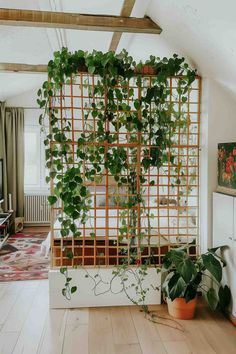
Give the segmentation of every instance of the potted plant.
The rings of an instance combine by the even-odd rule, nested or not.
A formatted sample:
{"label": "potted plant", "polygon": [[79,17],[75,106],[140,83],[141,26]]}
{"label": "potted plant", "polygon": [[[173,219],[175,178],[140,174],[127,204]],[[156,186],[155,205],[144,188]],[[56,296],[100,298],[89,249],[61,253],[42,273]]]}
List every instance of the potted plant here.
{"label": "potted plant", "polygon": [[194,315],[197,302],[197,292],[200,290],[205,293],[209,305],[212,310],[218,309],[225,311],[231,300],[231,292],[227,285],[223,286],[221,282],[222,280],[222,268],[227,265],[220,255],[220,251],[222,247],[212,249],[209,249],[207,253],[196,256],[189,256],[186,249],[180,248],[170,250],[164,257],[162,269],[162,289],[167,301],[169,314],[175,318],[182,319],[191,319]]}
{"label": "potted plant", "polygon": [[153,75],[157,74],[157,72],[154,66],[153,66],[149,64],[145,64],[139,63],[136,67],[134,71],[136,75],[137,74],[148,75]]}

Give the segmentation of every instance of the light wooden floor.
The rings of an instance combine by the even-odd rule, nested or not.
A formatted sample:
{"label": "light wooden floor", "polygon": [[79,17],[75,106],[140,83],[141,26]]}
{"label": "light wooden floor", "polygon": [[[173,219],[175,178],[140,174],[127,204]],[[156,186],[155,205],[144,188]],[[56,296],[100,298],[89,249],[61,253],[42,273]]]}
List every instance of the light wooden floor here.
{"label": "light wooden floor", "polygon": [[[0,354],[62,354],[145,354],[184,354],[188,353],[201,354],[211,354],[218,353],[231,354],[236,353],[236,329],[226,320],[217,314],[213,314],[203,305],[199,306],[196,319],[189,321],[178,321],[185,329],[184,333],[166,326],[154,324],[146,319],[136,307],[78,309],[72,310],[48,310],[48,281],[37,281],[0,283]],[[166,315],[166,309],[164,305],[155,307],[160,315]]]}

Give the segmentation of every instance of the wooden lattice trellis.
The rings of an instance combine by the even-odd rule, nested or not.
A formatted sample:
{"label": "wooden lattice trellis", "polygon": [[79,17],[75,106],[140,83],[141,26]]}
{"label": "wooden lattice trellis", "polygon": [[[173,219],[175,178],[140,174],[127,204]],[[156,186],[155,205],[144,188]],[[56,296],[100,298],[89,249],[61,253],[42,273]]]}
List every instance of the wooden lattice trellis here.
{"label": "wooden lattice trellis", "polygon": [[[176,111],[183,111],[189,124],[176,130],[172,152],[176,157],[175,167],[168,160],[164,166],[159,169],[151,167],[145,175],[146,181],[142,185],[137,177],[136,191],[141,192],[144,202],[131,209],[121,205],[132,193],[124,184],[120,188],[104,166],[101,166],[102,177],[95,175],[94,182],[88,181],[85,176],[87,169],[92,169],[92,162],[84,162],[84,184],[90,188],[92,202],[90,216],[85,225],[78,225],[82,236],[75,238],[71,234],[65,238],[60,236],[60,223],[56,221],[59,215],[63,217],[63,204],[52,205],[51,245],[52,251],[52,266],[75,266],[79,265],[92,266],[112,266],[121,264],[125,259],[128,264],[132,264],[132,253],[134,249],[141,263],[148,261],[152,264],[159,265],[162,261],[163,255],[172,247],[186,246],[190,254],[194,255],[198,253],[199,240],[198,236],[199,222],[199,149],[201,80],[197,76],[187,94],[187,99],[184,103],[179,101],[177,90],[179,77],[170,77],[169,82],[170,95],[169,99],[174,105]],[[60,128],[62,129],[66,121],[71,121],[71,131],[64,132],[71,141],[71,152],[73,163],[77,161],[76,150],[78,139],[82,133],[94,132],[98,129],[97,118],[89,114],[91,107],[89,103],[96,102],[101,98],[93,94],[93,89],[96,84],[98,77],[85,73],[79,73],[72,78],[69,83],[64,84],[60,94],[51,100],[51,107],[58,108],[60,115]],[[117,143],[102,143],[101,148],[107,152],[110,147],[123,147],[127,155],[127,165],[135,169],[137,176],[140,176],[140,157],[144,149],[148,149],[150,155],[150,146],[142,144],[142,133],[138,133],[138,141],[132,143],[132,134],[124,130],[116,130],[114,125],[110,122],[106,122],[106,129],[118,135]],[[142,88],[137,88],[135,79],[129,80],[129,87],[134,90],[134,97],[126,100],[130,106],[133,99],[141,97],[143,90],[152,86],[152,76],[144,76],[142,80]],[[73,252],[73,259],[67,259],[68,251]],[[93,149],[95,142],[91,142],[89,148]],[[51,181],[51,191],[53,195],[54,185]],[[129,223],[131,219],[136,220],[134,224]],[[133,234],[140,235],[133,240]],[[54,141],[50,144],[60,144]],[[66,168],[64,163],[63,174]],[[142,119],[140,110],[139,118]],[[152,186],[149,181],[154,181]],[[115,114],[119,115],[119,109]]]}

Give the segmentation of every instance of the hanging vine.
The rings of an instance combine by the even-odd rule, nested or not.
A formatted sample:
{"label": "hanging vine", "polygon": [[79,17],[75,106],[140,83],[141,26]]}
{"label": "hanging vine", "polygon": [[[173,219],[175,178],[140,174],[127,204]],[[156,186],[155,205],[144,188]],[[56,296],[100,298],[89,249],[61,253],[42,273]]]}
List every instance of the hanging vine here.
{"label": "hanging vine", "polygon": [[[102,166],[112,175],[117,183],[117,188],[128,188],[127,196],[119,201],[126,210],[119,212],[123,223],[119,231],[121,240],[130,229],[130,244],[131,264],[138,264],[141,268],[141,278],[145,274],[149,260],[142,264],[136,248],[132,248],[136,239],[142,239],[143,235],[137,233],[137,215],[134,207],[139,206],[142,213],[150,217],[146,211],[143,197],[144,189],[143,184],[147,183],[145,173],[151,168],[159,168],[169,161],[174,165],[174,158],[171,154],[171,148],[174,142],[174,136],[177,129],[188,125],[188,120],[184,113],[176,109],[170,99],[169,78],[179,76],[177,92],[179,102],[186,103],[188,90],[195,78],[196,72],[190,69],[184,58],[180,58],[175,54],[169,59],[165,58],[161,59],[153,56],[145,62],[145,66],[151,67],[154,73],[151,87],[143,88],[143,63],[136,64],[132,57],[124,50],[118,56],[113,52],[104,53],[96,51],[89,53],[80,50],[73,53],[69,52],[67,48],[63,48],[60,52],[54,52],[54,59],[48,63],[48,79],[38,91],[38,106],[44,109],[44,114],[40,114],[39,121],[45,133],[46,159],[46,165],[50,172],[46,182],[54,181],[54,194],[48,197],[50,205],[55,204],[58,199],[62,200],[64,214],[58,219],[61,223],[61,237],[67,237],[72,233],[74,237],[80,237],[81,233],[77,225],[86,223],[89,218],[92,201],[90,192],[84,180],[83,169],[87,162],[92,163],[92,168],[85,170],[86,182],[96,182],[102,179]],[[60,117],[60,112],[53,105],[58,96],[62,99],[64,95],[63,90],[64,84],[71,83],[79,70],[98,77],[92,89],[88,82],[89,99],[86,103],[86,112],[85,117],[86,132],[80,134],[77,142],[76,151],[77,160],[76,164],[71,156],[72,148],[72,139],[68,133],[72,131],[71,122],[65,117]],[[127,132],[127,143],[133,145],[130,149],[131,161],[137,162],[137,149],[134,143],[148,146],[140,152],[140,173],[127,163],[127,151],[118,144],[118,133],[122,128]],[[127,258],[123,258],[121,267],[116,270],[114,275],[120,277],[124,283],[125,278],[122,266],[128,268]],[[62,267],[61,272],[66,277],[66,287],[62,290],[65,296],[68,292],[68,287],[71,280],[68,276],[67,267]],[[97,130],[90,129],[88,121],[91,117],[97,121]],[[45,118],[48,114],[50,118],[51,133],[46,133]],[[141,93],[139,97],[129,83],[133,78]],[[140,302],[145,306],[145,291],[141,288]],[[129,226],[126,221],[127,213],[129,217]],[[95,233],[91,231],[90,236],[95,238]],[[73,254],[69,252],[68,257],[73,258]],[[109,128],[110,124],[114,128],[111,132]],[[76,292],[76,287],[72,287],[72,292]],[[154,181],[150,180],[150,185],[154,185]],[[175,184],[181,184],[179,179]],[[140,292],[140,286],[136,291]]]}

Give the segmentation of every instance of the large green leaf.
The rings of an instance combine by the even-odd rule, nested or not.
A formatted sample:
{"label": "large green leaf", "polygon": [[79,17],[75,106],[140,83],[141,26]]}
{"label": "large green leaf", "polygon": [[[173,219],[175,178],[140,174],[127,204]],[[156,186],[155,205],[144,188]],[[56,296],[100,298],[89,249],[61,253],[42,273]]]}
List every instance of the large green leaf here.
{"label": "large green leaf", "polygon": [[193,285],[195,284],[189,284],[186,289],[185,294],[184,292],[184,297],[186,301],[187,302],[188,302],[196,297],[197,293],[197,288]]}
{"label": "large green leaf", "polygon": [[226,249],[224,248],[228,248],[228,246],[227,245],[224,245],[220,246],[208,249],[209,252],[214,253],[216,253],[219,249],[220,251]]}
{"label": "large green leaf", "polygon": [[209,249],[208,250],[209,252],[213,254],[216,258],[220,260],[223,265],[224,268],[227,264],[225,260],[221,254],[224,249],[228,248],[228,246],[224,246],[226,245],[217,247]]}
{"label": "large green leaf", "polygon": [[214,311],[216,308],[218,304],[218,300],[216,292],[214,288],[210,288],[207,293],[207,298],[210,308]]}
{"label": "large green leaf", "polygon": [[198,287],[202,280],[202,274],[201,272],[197,272],[196,276],[195,277],[192,281],[191,283],[195,286],[194,287],[198,288]]}
{"label": "large green leaf", "polygon": [[172,264],[171,255],[170,251],[168,252],[164,255],[163,260],[162,269],[166,269],[166,270],[170,268]]}
{"label": "large green leaf", "polygon": [[173,271],[169,273],[166,272],[168,271],[163,272],[162,270],[161,277],[162,290],[166,296],[169,296],[169,292],[168,294],[169,288],[169,281],[172,277],[174,274],[174,272]]}
{"label": "large green leaf", "polygon": [[194,263],[188,256],[178,263],[177,270],[186,283],[188,283],[195,277],[197,272]]}
{"label": "large green leaf", "polygon": [[179,250],[171,250],[170,252],[170,256],[172,260],[176,267],[177,267],[179,263],[183,261],[186,256],[186,252],[182,251],[184,250],[177,249]]}
{"label": "large green leaf", "polygon": [[202,257],[203,263],[206,268],[213,276],[218,282],[221,282],[222,278],[222,268],[221,263],[213,256],[214,255],[210,253],[208,254],[203,254]]}
{"label": "large green leaf", "polygon": [[168,294],[169,298],[173,301],[175,298],[182,297],[184,294],[186,286],[186,284],[182,277],[179,274],[175,273],[171,278],[169,281],[168,286]]}
{"label": "large green leaf", "polygon": [[218,294],[219,298],[219,304],[221,309],[224,310],[225,310],[230,303],[231,299],[231,292],[228,286],[226,284],[223,288],[223,286],[220,286]]}

